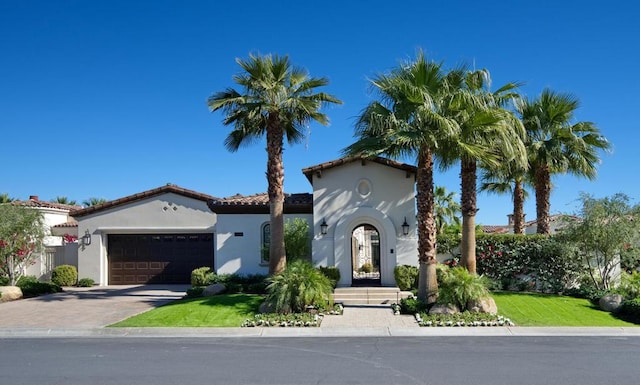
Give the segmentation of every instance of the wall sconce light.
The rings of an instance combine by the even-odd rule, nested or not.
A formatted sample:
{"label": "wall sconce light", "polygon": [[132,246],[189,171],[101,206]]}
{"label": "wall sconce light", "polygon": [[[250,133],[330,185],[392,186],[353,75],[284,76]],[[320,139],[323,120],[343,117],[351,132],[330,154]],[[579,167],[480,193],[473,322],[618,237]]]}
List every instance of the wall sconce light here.
{"label": "wall sconce light", "polygon": [[406,216],[402,225],[402,232],[405,236],[409,234],[409,230],[410,228],[409,224],[407,223]]}
{"label": "wall sconce light", "polygon": [[322,236],[327,234],[328,224],[327,224],[325,219],[324,218],[320,226]]}
{"label": "wall sconce light", "polygon": [[91,244],[91,233],[90,235],[88,228],[86,231],[85,229],[85,233],[82,237],[82,245],[87,246]]}

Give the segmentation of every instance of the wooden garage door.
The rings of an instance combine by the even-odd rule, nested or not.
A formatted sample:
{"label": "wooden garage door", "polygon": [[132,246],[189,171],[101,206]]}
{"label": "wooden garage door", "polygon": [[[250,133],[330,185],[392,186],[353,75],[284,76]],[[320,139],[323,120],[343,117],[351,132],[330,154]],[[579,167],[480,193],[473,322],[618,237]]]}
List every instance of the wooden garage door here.
{"label": "wooden garage door", "polygon": [[156,283],[189,283],[191,270],[204,266],[213,267],[214,250],[213,243],[213,234],[144,234],[128,235],[114,234],[108,236],[109,285]]}

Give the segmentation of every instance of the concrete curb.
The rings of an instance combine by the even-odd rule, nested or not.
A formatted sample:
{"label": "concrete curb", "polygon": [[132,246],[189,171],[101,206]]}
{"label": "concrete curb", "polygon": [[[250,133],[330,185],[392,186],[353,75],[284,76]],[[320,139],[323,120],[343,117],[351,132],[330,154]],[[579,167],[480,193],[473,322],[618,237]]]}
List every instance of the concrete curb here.
{"label": "concrete curb", "polygon": [[39,328],[0,328],[0,339],[13,338],[73,338],[77,337],[92,338],[170,338],[231,338],[262,337],[268,338],[301,337],[451,337],[459,336],[490,337],[502,337],[517,336],[521,337],[560,336],[640,337],[640,328],[602,327],[585,327],[581,328],[567,327],[489,327],[483,328],[459,327],[444,327],[400,328],[388,327],[350,328],[263,328],[254,328],[57,328],[53,329]]}

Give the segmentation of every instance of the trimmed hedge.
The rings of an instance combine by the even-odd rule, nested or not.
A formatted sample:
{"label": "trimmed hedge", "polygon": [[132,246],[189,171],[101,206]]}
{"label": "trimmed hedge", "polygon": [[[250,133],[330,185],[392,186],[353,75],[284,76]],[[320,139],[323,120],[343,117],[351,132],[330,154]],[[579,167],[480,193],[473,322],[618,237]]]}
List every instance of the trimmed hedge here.
{"label": "trimmed hedge", "polygon": [[78,280],[78,276],[77,267],[70,265],[61,265],[54,268],[51,275],[51,280],[53,284],[60,286],[73,286],[77,284]]}
{"label": "trimmed hedge", "polygon": [[413,289],[417,289],[419,271],[417,267],[409,265],[401,265],[394,268],[394,277],[397,285],[400,290],[404,291],[408,291]]}
{"label": "trimmed hedge", "polygon": [[320,272],[330,280],[334,288],[336,287],[338,282],[339,282],[341,277],[339,269],[337,267],[327,266],[328,267],[323,266],[319,266],[318,268]]}

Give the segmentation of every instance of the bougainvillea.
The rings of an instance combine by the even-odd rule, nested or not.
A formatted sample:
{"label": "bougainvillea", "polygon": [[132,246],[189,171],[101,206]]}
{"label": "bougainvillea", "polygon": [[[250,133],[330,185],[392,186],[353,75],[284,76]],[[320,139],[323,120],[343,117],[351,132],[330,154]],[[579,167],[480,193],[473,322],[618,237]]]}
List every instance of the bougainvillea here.
{"label": "bougainvillea", "polygon": [[37,210],[25,207],[6,204],[0,205],[0,275],[8,277],[11,285],[15,285],[17,281],[23,274],[26,268],[34,262],[42,248],[43,240],[45,235],[44,230],[42,214]]}

